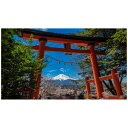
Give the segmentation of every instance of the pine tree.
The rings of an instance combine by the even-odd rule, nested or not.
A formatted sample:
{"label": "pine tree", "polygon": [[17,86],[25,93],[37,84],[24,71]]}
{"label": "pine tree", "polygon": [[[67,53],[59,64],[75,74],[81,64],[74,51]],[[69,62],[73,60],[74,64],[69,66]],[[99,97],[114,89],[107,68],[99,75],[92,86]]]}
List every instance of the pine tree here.
{"label": "pine tree", "polygon": [[[127,65],[126,60],[126,44],[127,30],[125,29],[86,29],[84,30],[79,32],[74,34],[74,33],[71,34],[75,35],[89,37],[102,37],[107,38],[107,41],[101,44],[101,46],[94,48],[99,51],[103,51],[107,54],[104,56],[97,55],[98,63],[100,74],[101,76],[105,76],[110,75],[110,70],[114,68],[119,68],[120,78],[120,82],[121,84],[123,80],[126,76],[126,69]],[[83,71],[78,74],[82,76],[82,77],[86,77],[88,76],[93,79],[92,70],[90,60],[91,59],[87,58],[87,55],[81,55],[85,57],[85,60],[82,61],[78,63],[78,64],[81,69]],[[116,95],[116,94],[112,80],[107,80],[109,81],[103,81],[103,85],[105,85],[108,90],[114,95]],[[86,51],[87,47],[82,45],[78,47],[81,49]]]}
{"label": "pine tree", "polygon": [[[36,89],[36,85],[37,85],[36,79],[38,75],[36,72],[42,68],[43,68],[47,65],[43,63],[46,61],[44,59],[38,60],[34,58],[37,56],[35,56],[33,51],[32,50],[31,45],[27,47],[24,44],[24,43],[19,40],[14,39],[14,35],[16,35],[22,30],[18,29],[2,29],[2,36],[1,34],[2,40],[1,42],[2,46],[2,89],[2,99],[15,99],[20,98],[18,91],[18,89],[26,87],[29,88]],[[31,41],[32,40],[28,41],[31,42]]]}

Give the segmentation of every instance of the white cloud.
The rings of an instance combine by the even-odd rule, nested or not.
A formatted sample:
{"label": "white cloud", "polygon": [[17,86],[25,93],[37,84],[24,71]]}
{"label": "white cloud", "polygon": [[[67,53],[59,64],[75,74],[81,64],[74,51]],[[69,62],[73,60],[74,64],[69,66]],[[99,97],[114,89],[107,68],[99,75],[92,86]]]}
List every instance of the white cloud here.
{"label": "white cloud", "polygon": [[61,73],[62,72],[65,72],[64,68],[60,68]]}
{"label": "white cloud", "polygon": [[57,70],[49,70],[51,71],[47,71],[50,72],[55,72]]}
{"label": "white cloud", "polygon": [[40,31],[47,31],[49,29],[45,28],[40,28]]}
{"label": "white cloud", "polygon": [[63,73],[68,71],[69,69],[60,68],[60,71],[63,72]]}
{"label": "white cloud", "polygon": [[48,73],[44,76],[45,79],[49,79],[53,77],[50,75],[52,74]]}

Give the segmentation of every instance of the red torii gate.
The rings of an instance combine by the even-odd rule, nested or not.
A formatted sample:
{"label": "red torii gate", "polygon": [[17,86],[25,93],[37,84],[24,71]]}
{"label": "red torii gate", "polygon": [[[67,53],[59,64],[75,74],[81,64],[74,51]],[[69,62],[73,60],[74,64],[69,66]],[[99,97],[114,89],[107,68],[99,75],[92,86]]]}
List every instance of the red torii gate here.
{"label": "red torii gate", "polygon": [[[40,44],[32,47],[34,51],[35,50],[38,51],[38,59],[40,59],[44,58],[44,53],[45,51],[60,52],[68,52],[80,54],[89,54],[90,56],[90,57],[92,68],[93,73],[94,77],[94,81],[96,88],[97,98],[102,98],[103,87],[100,80],[100,74],[98,68],[97,60],[96,55],[106,55],[103,53],[101,53],[96,50],[95,51],[95,46],[98,46],[100,42],[101,43],[102,43],[107,39],[103,38],[95,37],[96,38],[76,36],[70,35],[60,34],[48,32],[40,31],[29,29],[24,29],[23,28],[22,33],[23,34],[19,35],[25,39],[30,39],[32,33],[32,40],[37,40],[41,43]],[[47,42],[51,42],[64,43],[64,48],[59,48],[49,47],[45,45],[46,43]],[[43,70],[40,70],[40,74],[39,74],[37,79],[38,83],[38,88],[37,88],[35,93],[34,96],[35,99],[38,99],[39,95],[40,86],[41,78],[41,71]],[[73,49],[71,48],[71,44],[82,45],[86,45],[88,46],[88,50],[81,50]]]}
{"label": "red torii gate", "polygon": [[[116,91],[116,96],[102,96],[106,99],[123,99],[124,98],[121,86],[119,80],[119,74],[115,73],[117,72],[117,69],[111,69],[111,75],[102,77],[99,77],[99,79],[100,81],[112,79],[114,84],[114,87]],[[90,99],[91,98],[91,94],[90,83],[94,82],[94,80],[90,80],[89,77],[86,77],[85,80],[86,84],[86,88],[87,98]]]}

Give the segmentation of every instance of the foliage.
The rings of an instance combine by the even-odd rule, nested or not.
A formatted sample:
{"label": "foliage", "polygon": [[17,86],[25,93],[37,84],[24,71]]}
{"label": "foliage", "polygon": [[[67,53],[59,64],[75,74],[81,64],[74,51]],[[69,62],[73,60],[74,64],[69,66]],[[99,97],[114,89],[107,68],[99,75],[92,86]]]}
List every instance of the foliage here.
{"label": "foliage", "polygon": [[[20,40],[16,40],[14,37],[14,35],[18,34],[21,30],[15,29],[2,29],[2,42],[1,40],[2,46],[2,99],[14,99],[19,98],[18,91],[18,89],[26,87],[33,89],[35,89],[37,84],[36,81],[36,79],[38,75],[37,71],[46,66],[46,64],[41,63],[46,61],[44,59],[40,60],[33,59],[35,58],[34,52],[33,54],[31,46],[26,47]],[[31,40],[30,39],[29,44],[31,44]]]}
{"label": "foliage", "polygon": [[[101,77],[102,76],[110,75],[110,70],[117,67],[121,70],[119,70],[120,76],[120,84],[125,76],[126,77],[126,41],[127,33],[126,29],[85,29],[84,31],[80,31],[80,32],[73,34],[76,35],[88,37],[102,37],[107,38],[107,41],[99,45],[102,45],[95,48],[95,49],[100,51],[100,50],[105,52],[107,54],[104,56],[98,56],[97,54],[98,64]],[[88,56],[86,55],[84,55],[85,58],[86,59],[78,63],[78,64],[81,69],[83,71],[78,74],[80,75],[85,78],[85,77],[90,76],[88,77],[93,78],[91,65],[90,63],[90,59],[86,57]],[[112,81],[113,80],[108,80],[110,81],[103,81],[103,84],[108,88],[110,92],[114,95],[116,94]],[[82,46],[84,45],[78,47],[81,49],[86,50],[87,48],[87,46]]]}

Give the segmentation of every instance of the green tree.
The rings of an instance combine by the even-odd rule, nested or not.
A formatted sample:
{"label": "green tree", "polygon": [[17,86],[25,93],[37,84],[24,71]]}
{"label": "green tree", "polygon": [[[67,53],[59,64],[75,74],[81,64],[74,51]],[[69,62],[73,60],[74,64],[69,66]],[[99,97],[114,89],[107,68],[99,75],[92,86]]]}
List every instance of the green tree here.
{"label": "green tree", "polygon": [[[46,61],[43,59],[40,60],[34,59],[36,57],[33,51],[32,50],[31,45],[27,47],[19,40],[14,39],[14,35],[16,35],[22,30],[16,29],[2,29],[2,36],[1,34],[2,40],[1,39],[2,49],[2,89],[2,99],[15,99],[20,98],[18,93],[18,89],[25,87],[33,89],[36,89],[36,85],[37,85],[36,79],[38,75],[39,74],[34,72],[36,72],[42,68],[43,68],[47,65],[43,63]],[[32,41],[30,39],[29,43],[30,45]]]}
{"label": "green tree", "polygon": [[[75,35],[89,37],[102,37],[107,38],[107,41],[101,44],[102,45],[95,48],[95,49],[100,51],[100,50],[105,52],[107,54],[104,56],[98,56],[97,54],[98,63],[100,74],[101,76],[105,76],[110,74],[110,70],[113,68],[119,68],[120,78],[120,84],[122,81],[124,77],[125,79],[126,75],[126,40],[127,30],[125,29],[86,29],[84,30],[74,34]],[[90,59],[87,58],[87,55],[81,55],[86,59],[78,63],[79,67],[81,68],[82,72],[78,73],[84,77],[88,76],[93,79],[92,70],[90,62]],[[107,80],[109,81],[103,81],[103,83],[110,92],[114,95],[116,95],[116,93],[113,84],[112,80]],[[87,48],[87,46],[79,46],[80,49],[86,50]]]}

